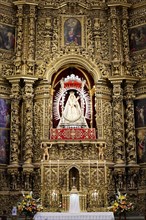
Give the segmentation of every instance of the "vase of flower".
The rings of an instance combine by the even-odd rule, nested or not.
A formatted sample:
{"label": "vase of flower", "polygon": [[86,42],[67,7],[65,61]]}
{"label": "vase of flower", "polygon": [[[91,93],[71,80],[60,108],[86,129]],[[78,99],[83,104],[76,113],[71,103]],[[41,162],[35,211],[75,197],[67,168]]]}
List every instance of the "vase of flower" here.
{"label": "vase of flower", "polygon": [[117,198],[113,201],[112,206],[109,207],[109,209],[113,211],[118,217],[119,220],[123,219],[126,220],[126,213],[129,211],[133,210],[134,207],[132,203],[127,200],[127,194],[123,194],[125,195],[121,194],[118,190],[116,197]]}
{"label": "vase of flower", "polygon": [[43,208],[40,202],[40,199],[34,199],[32,196],[32,192],[29,193],[31,194],[24,195],[24,192],[23,194],[23,198],[20,203],[19,201],[17,207],[19,213],[25,217],[25,219],[33,219],[34,215],[38,212],[43,211]]}
{"label": "vase of flower", "polygon": [[[120,213],[119,214],[119,219],[118,220],[124,219],[125,220],[126,220],[126,212],[125,211]],[[122,217],[123,217],[123,218],[122,219]]]}

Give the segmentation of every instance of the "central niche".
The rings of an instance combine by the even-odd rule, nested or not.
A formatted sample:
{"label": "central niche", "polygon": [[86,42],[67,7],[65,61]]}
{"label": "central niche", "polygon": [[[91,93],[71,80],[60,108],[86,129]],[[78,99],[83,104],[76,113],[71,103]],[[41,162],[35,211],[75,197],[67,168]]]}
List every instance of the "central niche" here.
{"label": "central niche", "polygon": [[53,105],[53,127],[56,128],[89,128],[93,127],[93,121],[94,115],[91,114],[91,112],[94,113],[93,106],[94,101],[93,96],[91,92],[93,85],[93,81],[82,69],[72,68],[68,68],[57,74],[58,75],[53,83],[54,94]]}
{"label": "central niche", "polygon": [[73,167],[69,170],[69,190],[70,192],[73,188],[74,186],[79,192],[79,172],[77,168]]}

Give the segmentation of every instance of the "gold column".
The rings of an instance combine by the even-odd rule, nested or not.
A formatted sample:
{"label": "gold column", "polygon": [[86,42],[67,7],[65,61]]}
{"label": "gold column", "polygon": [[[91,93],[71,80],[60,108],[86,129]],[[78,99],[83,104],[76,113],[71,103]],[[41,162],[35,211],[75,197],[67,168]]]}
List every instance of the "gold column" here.
{"label": "gold column", "polygon": [[[16,40],[17,38],[16,51],[16,59],[14,61],[15,66],[15,70],[16,74],[21,74],[22,70],[22,56],[23,40],[23,3],[19,3],[21,4],[18,4],[17,17],[18,21],[17,19],[17,30],[16,35],[17,33]],[[15,2],[14,3],[15,5]]]}
{"label": "gold column", "polygon": [[20,139],[20,98],[21,100],[20,86],[19,84],[20,80],[18,79],[12,79],[10,80],[12,84],[11,93],[10,98],[11,96],[11,124],[10,141],[10,147],[11,145],[10,152],[10,162],[11,166],[13,164],[18,165],[19,161],[19,157]]}
{"label": "gold column", "polygon": [[120,43],[119,38],[119,34],[118,29],[119,31],[119,25],[118,16],[117,7],[113,5],[114,6],[110,6],[110,15],[111,27],[111,31],[112,47],[112,56],[111,54],[112,62],[112,75],[120,75],[120,48],[119,50]]}
{"label": "gold column", "polygon": [[34,71],[35,57],[35,27],[36,11],[36,6],[35,4],[31,4],[29,9],[30,9],[29,20],[29,32],[28,47],[28,58],[27,62],[28,68],[28,74],[30,75],[34,75]]}
{"label": "gold column", "polygon": [[114,151],[114,157],[115,163],[120,164],[124,164],[125,162],[125,143],[124,138],[125,140],[124,133],[124,126],[123,103],[123,90],[121,87],[122,80],[121,80],[116,79],[112,81],[113,85],[113,133]]}
{"label": "gold column", "polygon": [[8,80],[10,81],[12,86],[11,89],[11,96],[10,94],[11,102],[11,121],[10,140],[10,164],[8,167],[8,173],[10,174],[10,178],[11,182],[10,188],[13,192],[13,190],[18,190],[20,186],[19,176],[19,172],[18,170],[20,166],[19,163],[19,159],[20,153],[19,155],[20,149],[20,113],[21,115],[20,108],[20,98],[21,100],[20,84],[19,86],[20,81],[18,78],[10,79]]}
{"label": "gold column", "polygon": [[25,83],[23,96],[24,112],[24,150],[24,154],[23,156],[24,164],[30,165],[32,164],[32,160],[33,152],[32,153],[33,145],[33,80],[31,79],[24,79]]}
{"label": "gold column", "polygon": [[124,75],[129,75],[130,73],[131,64],[129,54],[129,41],[128,26],[128,11],[127,7],[123,7],[122,10],[122,37],[123,53],[123,58],[125,63],[124,67],[125,69],[124,73],[126,74]]}
{"label": "gold column", "polygon": [[133,87],[134,81],[128,80],[126,81],[125,92],[125,96],[124,96],[126,103],[125,118],[126,116],[125,122],[126,128],[125,132],[126,136],[126,155],[127,163],[129,164],[133,164],[137,163],[136,152],[136,142],[135,127],[134,110],[134,103],[133,101],[135,97],[134,95],[134,91]]}

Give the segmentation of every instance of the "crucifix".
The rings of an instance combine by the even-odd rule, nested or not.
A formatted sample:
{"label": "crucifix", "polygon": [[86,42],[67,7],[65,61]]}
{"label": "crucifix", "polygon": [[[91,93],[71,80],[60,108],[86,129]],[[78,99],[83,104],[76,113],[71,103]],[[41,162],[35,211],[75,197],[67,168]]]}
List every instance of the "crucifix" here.
{"label": "crucifix", "polygon": [[73,182],[73,186],[75,186],[75,179],[77,178],[74,177],[72,178]]}

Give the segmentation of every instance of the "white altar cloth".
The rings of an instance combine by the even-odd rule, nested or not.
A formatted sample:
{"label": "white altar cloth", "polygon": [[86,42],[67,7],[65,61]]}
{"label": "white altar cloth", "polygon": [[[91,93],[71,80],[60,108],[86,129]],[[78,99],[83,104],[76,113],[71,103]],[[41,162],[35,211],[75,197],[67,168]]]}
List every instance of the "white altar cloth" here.
{"label": "white altar cloth", "polygon": [[61,212],[39,212],[35,214],[34,219],[35,220],[114,220],[114,216],[112,212],[83,212],[77,213]]}
{"label": "white altar cloth", "polygon": [[78,194],[74,194],[74,193],[70,195],[70,202],[69,213],[80,213],[80,208],[79,199],[79,195]]}

